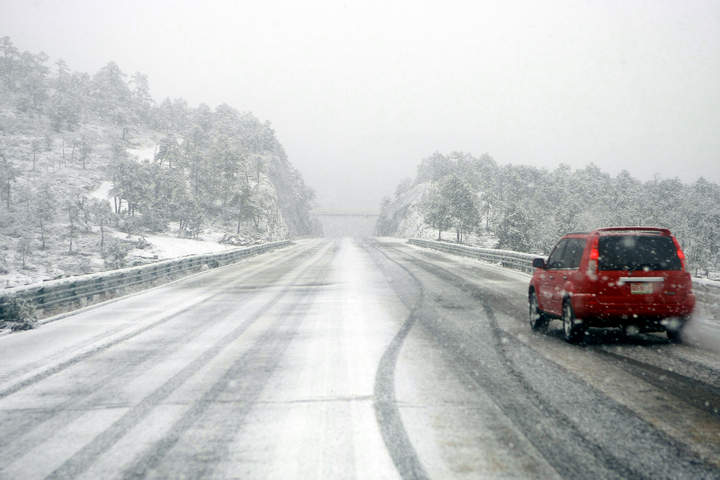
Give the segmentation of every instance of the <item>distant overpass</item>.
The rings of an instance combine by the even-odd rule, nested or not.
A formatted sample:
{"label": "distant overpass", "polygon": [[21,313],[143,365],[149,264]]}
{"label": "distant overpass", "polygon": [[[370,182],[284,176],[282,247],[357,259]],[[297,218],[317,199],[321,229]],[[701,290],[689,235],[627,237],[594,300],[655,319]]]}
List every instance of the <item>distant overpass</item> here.
{"label": "distant overpass", "polygon": [[357,210],[347,210],[325,209],[316,209],[311,212],[315,215],[319,217],[323,216],[326,217],[379,217],[380,213],[378,212]]}
{"label": "distant overpass", "polygon": [[318,219],[322,225],[325,237],[369,237],[374,235],[376,222],[380,213],[368,210],[317,209],[312,212]]}

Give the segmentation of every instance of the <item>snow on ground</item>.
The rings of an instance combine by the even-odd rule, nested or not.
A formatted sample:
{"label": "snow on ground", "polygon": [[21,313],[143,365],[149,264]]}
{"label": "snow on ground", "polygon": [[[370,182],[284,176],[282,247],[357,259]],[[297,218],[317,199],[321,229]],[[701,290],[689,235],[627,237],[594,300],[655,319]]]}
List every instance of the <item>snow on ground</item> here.
{"label": "snow on ground", "polygon": [[707,278],[693,277],[693,282],[698,284],[707,285],[705,286],[720,288],[720,281],[716,280],[709,279]]}
{"label": "snow on ground", "polygon": [[112,189],[113,185],[111,181],[103,181],[94,191],[90,192],[89,197],[94,199],[103,200],[112,200],[112,196],[109,191]]}
{"label": "snow on ground", "polygon": [[153,143],[152,145],[139,147],[140,148],[128,148],[127,151],[131,156],[135,156],[140,161],[147,161],[152,162],[155,158],[155,154],[157,150],[157,146]]}
{"label": "snow on ground", "polygon": [[412,248],[419,251],[431,251],[452,258],[454,262],[465,265],[471,266],[475,265],[479,262],[486,268],[496,269],[505,275],[514,278],[523,282],[528,282],[532,275],[528,273],[502,266],[498,263],[489,262],[489,261],[478,258],[459,255],[432,249],[411,244],[407,244],[407,240],[403,239],[399,239],[392,237],[381,237],[381,241],[396,241],[399,243],[406,244]]}
{"label": "snow on ground", "polygon": [[[131,255],[141,257],[153,257],[157,256],[157,259],[165,259],[195,254],[214,253],[236,247],[231,245],[221,244],[215,241],[189,239],[163,235],[142,235],[151,246],[141,250],[136,249],[131,252]],[[128,235],[122,232],[112,232],[115,237],[125,240],[137,241],[141,236],[136,235]]]}
{"label": "snow on ground", "polygon": [[168,258],[196,254],[219,252],[233,247],[230,245],[222,244],[212,241],[198,240],[155,235],[150,235],[145,237],[152,245],[154,251],[157,251],[160,258]]}
{"label": "snow on ground", "polygon": [[[11,255],[6,253],[12,267],[9,272],[0,275],[0,290],[25,285],[37,283],[65,275],[74,275],[105,271],[107,269],[99,252],[99,234],[93,232],[92,234],[78,235],[74,241],[75,255],[68,255],[66,248],[51,248],[35,251],[26,269],[19,268]],[[208,228],[202,233],[207,240],[198,240],[158,234],[142,236],[150,245],[144,248],[133,248],[128,254],[125,263],[129,266],[195,254],[203,254],[219,252],[238,247],[227,244],[222,244],[217,241],[223,236],[221,231]],[[108,227],[106,235],[139,244],[140,235],[130,235]],[[0,246],[5,238],[0,236]],[[0,256],[4,252],[0,248]]]}

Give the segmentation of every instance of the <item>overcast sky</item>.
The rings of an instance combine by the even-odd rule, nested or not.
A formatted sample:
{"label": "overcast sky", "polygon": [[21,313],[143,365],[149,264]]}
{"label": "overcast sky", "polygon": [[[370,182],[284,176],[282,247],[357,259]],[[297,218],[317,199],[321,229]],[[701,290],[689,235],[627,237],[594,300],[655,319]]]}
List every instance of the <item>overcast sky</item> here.
{"label": "overcast sky", "polygon": [[376,210],[382,196],[391,194],[399,181],[414,174],[418,161],[436,151],[464,150],[478,155],[487,152],[501,163],[525,164],[553,168],[562,162],[581,167],[593,162],[614,175],[624,168],[643,180],[656,174],[691,181],[700,176],[720,182],[720,1],[665,1],[521,2],[321,1],[80,1],[0,0],[0,36],[9,35],[18,48],[64,59],[73,70],[93,72],[112,59],[129,75],[137,70],[148,74],[154,98],[183,97],[193,105],[226,103],[272,123],[291,160],[316,191],[321,208]]}

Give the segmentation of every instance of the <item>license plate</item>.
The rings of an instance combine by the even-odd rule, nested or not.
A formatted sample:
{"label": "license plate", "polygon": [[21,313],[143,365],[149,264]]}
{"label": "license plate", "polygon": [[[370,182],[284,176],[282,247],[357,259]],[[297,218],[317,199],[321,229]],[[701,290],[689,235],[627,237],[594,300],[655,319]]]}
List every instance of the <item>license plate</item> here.
{"label": "license plate", "polygon": [[653,283],[646,283],[631,283],[631,294],[649,294],[653,293]]}

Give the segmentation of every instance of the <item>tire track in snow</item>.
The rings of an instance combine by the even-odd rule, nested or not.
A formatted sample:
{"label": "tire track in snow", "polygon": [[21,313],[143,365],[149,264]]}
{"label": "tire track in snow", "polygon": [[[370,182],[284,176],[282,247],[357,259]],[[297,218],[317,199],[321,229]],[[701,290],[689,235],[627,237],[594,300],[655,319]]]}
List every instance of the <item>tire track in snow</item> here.
{"label": "tire track in snow", "polygon": [[[0,438],[0,465],[7,464],[32,448],[39,442],[83,415],[86,409],[91,407],[93,398],[97,399],[99,393],[115,383],[124,381],[122,376],[144,364],[150,364],[153,360],[171,355],[187,344],[189,339],[194,338],[196,333],[207,328],[203,322],[192,321],[182,323],[179,328],[174,328],[169,331],[169,335],[159,338],[152,348],[144,350],[139,355],[136,349],[127,353],[120,359],[115,359],[113,363],[121,367],[91,376],[88,383],[82,383],[82,389],[79,394],[74,394],[65,401],[57,405],[37,411],[12,410],[20,417],[12,426],[9,430],[7,426],[13,418],[6,418],[3,422],[2,434]],[[240,283],[272,273],[276,280],[287,275],[287,271],[272,272],[279,265],[273,264],[251,273],[229,284],[224,286],[224,295],[233,295],[228,289]],[[236,305],[222,301],[219,306],[210,312],[203,311],[203,315],[217,321],[236,309]],[[285,265],[303,254],[297,254],[286,260]],[[177,314],[176,319],[181,320],[183,315]],[[242,297],[236,297],[234,301],[242,301]],[[252,291],[246,295],[252,295],[256,292]],[[193,306],[200,307],[202,302]],[[88,399],[83,403],[82,398]]]}
{"label": "tire track in snow", "polygon": [[[123,472],[121,477],[125,479],[146,478],[149,474],[163,478],[209,478],[214,468],[227,458],[231,441],[241,428],[247,415],[282,359],[282,355],[296,336],[300,325],[304,319],[302,315],[293,315],[301,308],[312,301],[312,296],[318,291],[311,285],[296,284],[291,287],[302,295],[280,311],[276,319],[245,353],[238,357],[224,373],[175,423],[164,437],[147,449],[145,454],[134,460],[132,465]],[[232,410],[232,415],[227,415],[227,406],[222,412],[212,412],[213,406],[217,407],[219,397],[232,389],[233,403],[240,406]],[[186,437],[196,424],[201,421],[206,425],[213,425],[212,431],[203,431],[198,443]],[[337,251],[337,245],[329,255],[324,256],[316,277],[318,281],[326,276],[325,264],[330,264]],[[173,460],[173,450],[182,442],[192,444],[192,454],[181,454]],[[236,379],[243,380],[233,385]],[[189,457],[195,460],[188,464]],[[310,268],[318,268],[314,263]]]}
{"label": "tire track in snow", "polygon": [[[395,393],[395,370],[399,353],[404,341],[417,319],[415,312],[422,302],[424,297],[424,291],[422,285],[412,272],[399,263],[394,261],[384,252],[373,245],[373,249],[381,254],[404,270],[409,276],[418,289],[417,297],[412,305],[407,305],[410,309],[410,314],[383,354],[376,370],[374,386],[374,407],[378,424],[383,440],[397,470],[403,479],[425,479],[429,478],[406,431],[397,405]],[[362,245],[367,251],[367,244]],[[408,299],[401,298],[405,303]]]}
{"label": "tire track in snow", "polygon": [[[224,294],[222,291],[219,291],[179,310],[163,316],[159,319],[145,326],[130,332],[122,336],[105,343],[98,345],[93,348],[59,363],[30,377],[10,386],[0,391],[0,399],[4,398],[60,372],[69,368],[95,355],[138,336],[194,309]],[[308,254],[307,249],[293,256],[288,261],[301,256]],[[233,284],[238,283],[246,279],[246,276],[241,279],[236,281],[232,281]],[[319,248],[313,246],[313,250]]]}
{"label": "tire track in snow", "polygon": [[[210,348],[206,350],[169,379],[151,394],[146,397],[62,464],[49,475],[47,479],[64,479],[75,478],[87,470],[99,456],[107,452],[127,433],[144,419],[158,405],[242,335],[250,326],[283,298],[292,288],[291,284],[286,286],[273,296],[260,308],[238,326],[223,337]],[[319,254],[308,261],[292,279],[299,278],[317,262],[330,244],[326,244]]]}
{"label": "tire track in snow", "polygon": [[616,363],[624,370],[633,375],[638,377],[660,389],[680,398],[694,407],[712,414],[720,416],[720,389],[714,386],[687,376],[666,370],[639,360],[601,348],[592,348],[593,353],[607,357]]}
{"label": "tire track in snow", "polygon": [[[663,464],[645,459],[638,461],[633,451],[624,451],[606,440],[601,445],[580,429],[573,419],[555,406],[552,401],[543,395],[515,364],[518,351],[509,352],[511,346],[531,353],[533,349],[503,331],[497,324],[494,312],[487,299],[488,291],[449,271],[395,248],[391,248],[407,261],[436,277],[468,293],[481,304],[490,326],[494,346],[509,377],[516,379],[517,385],[505,394],[499,394],[507,388],[482,372],[482,368],[470,368],[474,362],[472,355],[464,352],[461,343],[454,342],[442,328],[433,322],[421,322],[422,326],[430,329],[446,348],[449,344],[456,343],[456,347],[448,350],[460,360],[456,364],[470,369],[468,373],[478,381],[506,414],[561,475],[570,478],[586,478],[592,470],[592,478],[670,478],[679,472],[664,470]],[[563,373],[556,380],[563,381],[582,390],[593,392],[599,405],[636,425],[643,432],[637,432],[638,440],[650,440],[664,451],[682,461],[685,473],[697,478],[713,478],[713,468],[698,458],[685,446],[652,427],[628,409],[614,401],[550,360],[542,360],[548,368],[557,369]],[[558,445],[566,445],[569,449],[560,447],[560,451],[571,451],[578,445],[586,455],[586,461],[601,461],[599,467],[588,469],[588,464],[567,455],[563,458],[557,456]],[[548,438],[548,430],[542,428],[547,419],[552,419],[553,426],[561,428],[567,437]],[[528,412],[536,410],[535,422],[528,421]],[[536,359],[538,354],[529,353]],[[643,470],[637,469],[642,462]]]}

